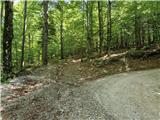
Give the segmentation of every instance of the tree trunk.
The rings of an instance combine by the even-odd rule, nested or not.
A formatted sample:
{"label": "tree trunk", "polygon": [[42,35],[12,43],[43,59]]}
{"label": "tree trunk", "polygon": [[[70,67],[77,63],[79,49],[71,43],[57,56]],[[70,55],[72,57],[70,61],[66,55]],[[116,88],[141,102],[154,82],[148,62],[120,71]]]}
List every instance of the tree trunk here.
{"label": "tree trunk", "polygon": [[8,75],[12,72],[12,47],[13,31],[13,2],[9,1],[5,1],[5,19],[4,26],[3,41],[3,72]]}
{"label": "tree trunk", "polygon": [[89,38],[89,17],[88,12],[89,14],[88,10],[89,12],[89,5],[87,0],[86,7],[86,21],[87,19],[86,23],[87,35],[87,53],[91,52],[90,51]]}
{"label": "tree trunk", "polygon": [[100,1],[98,1],[98,11],[99,25],[99,41],[100,39],[99,44],[99,53],[101,54],[102,53],[103,39],[103,18],[102,14],[103,16],[102,11],[102,2]]}
{"label": "tree trunk", "polygon": [[141,45],[144,46],[145,36],[145,29],[143,25],[141,28],[142,29],[141,36],[141,43],[142,41]]}
{"label": "tree trunk", "polygon": [[17,40],[14,41],[15,53],[15,57],[16,63],[14,64],[18,67],[16,69],[18,70],[19,63],[18,58],[18,45],[16,44],[18,44]]}
{"label": "tree trunk", "polygon": [[157,32],[156,29],[156,21],[154,19],[152,24],[153,34],[153,39],[152,43],[155,43],[157,38],[156,33]]}
{"label": "tree trunk", "polygon": [[43,12],[44,10],[43,18],[44,24],[43,29],[43,33],[42,48],[42,63],[43,65],[47,65],[48,63],[48,54],[47,56],[48,50],[48,1],[43,1]]}
{"label": "tree trunk", "polygon": [[159,5],[160,1],[157,1],[156,4],[157,5],[156,8],[157,8],[156,19],[157,23],[156,21],[157,25],[157,40],[160,44],[160,30],[158,26],[160,26],[160,22],[159,17],[160,19],[160,14],[158,10],[160,10],[160,3]]}
{"label": "tree trunk", "polygon": [[38,65],[40,65],[40,52],[41,54],[40,50],[41,52],[41,47],[39,45],[38,52]]}
{"label": "tree trunk", "polygon": [[148,45],[152,44],[151,43],[150,31],[150,27],[149,20],[148,21],[148,25],[147,23],[148,29],[147,27],[148,31],[147,30],[148,34],[147,32],[148,39]]}
{"label": "tree trunk", "polygon": [[63,7],[61,5],[61,12],[60,10],[61,14],[61,16],[60,20],[61,18],[60,23],[60,34],[61,48],[61,59],[64,59],[64,45],[63,32]]}
{"label": "tree trunk", "polygon": [[108,4],[107,17],[107,49],[108,55],[110,50],[110,45],[112,37],[112,33],[111,28],[112,27],[111,22],[111,2],[112,1],[108,0]]}
{"label": "tree trunk", "polygon": [[21,58],[21,65],[20,63],[21,71],[24,65],[24,54],[25,42],[25,38],[26,28],[26,24],[27,10],[27,1],[25,1],[24,4],[24,17],[23,21],[24,19],[23,24],[23,30],[22,41],[22,45]]}
{"label": "tree trunk", "polygon": [[135,16],[135,27],[134,25],[135,29],[135,39],[136,47],[139,48],[141,47],[141,43],[140,34],[140,17],[141,16],[137,15],[137,10],[138,12],[137,7],[137,3],[138,2],[134,1],[135,5],[135,12],[134,10],[135,14],[134,12]]}
{"label": "tree trunk", "polygon": [[30,37],[30,32],[28,35],[28,46],[29,44],[28,53],[28,64],[30,64],[31,52],[31,48],[30,50],[31,46]]}
{"label": "tree trunk", "polygon": [[93,7],[93,2],[91,1],[87,1],[86,5],[86,9],[87,23],[87,40],[88,54],[92,54],[90,53],[92,52],[94,47],[93,42],[93,9],[92,11]]}
{"label": "tree trunk", "polygon": [[[1,20],[0,18],[1,26],[1,31],[2,31],[3,31],[3,21],[2,23],[3,19],[3,11],[4,3],[5,2],[1,1]],[[3,40],[3,36],[2,32],[1,33],[0,36]]]}
{"label": "tree trunk", "polygon": [[34,46],[33,48],[33,43],[34,35],[32,35],[31,42],[31,63],[34,63],[34,57],[33,50]]}
{"label": "tree trunk", "polygon": [[[85,29],[86,30],[85,17],[85,1],[83,0],[82,2],[83,14],[82,12],[83,22],[83,31],[84,37],[83,35],[83,40],[81,43],[81,47],[83,43],[84,40],[85,41],[86,36],[85,38],[86,33]],[[81,54],[83,54],[82,51]]]}
{"label": "tree trunk", "polygon": [[94,48],[93,39],[93,1],[90,1],[90,5],[89,16],[90,30],[90,45],[91,51],[92,53]]}
{"label": "tree trunk", "polygon": [[123,43],[124,39],[123,34],[123,29],[121,29],[120,36],[121,43],[120,44],[120,48],[124,48],[124,44]]}

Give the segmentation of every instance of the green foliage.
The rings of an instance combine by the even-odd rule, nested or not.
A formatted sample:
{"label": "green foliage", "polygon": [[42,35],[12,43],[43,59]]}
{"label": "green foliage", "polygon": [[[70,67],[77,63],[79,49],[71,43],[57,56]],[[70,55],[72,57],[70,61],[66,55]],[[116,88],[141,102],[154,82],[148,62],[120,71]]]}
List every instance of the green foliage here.
{"label": "green foliage", "polygon": [[[64,31],[63,35],[64,41],[64,52],[65,56],[73,55],[77,54],[86,53],[87,46],[86,27],[86,1],[50,1],[49,4],[48,19],[49,27],[48,40],[49,38],[48,47],[48,57],[51,58],[60,57],[60,21],[62,18],[64,22]],[[111,48],[116,48],[122,42],[127,43],[134,46],[135,42],[135,27],[134,29],[135,21],[135,11],[137,14],[139,16],[142,27],[147,28],[147,22],[150,21],[150,26],[152,26],[155,21],[159,19],[160,9],[159,1],[116,1],[112,1],[112,12],[111,10],[112,18],[112,35]],[[43,17],[42,1],[28,1],[27,8],[27,25],[26,32],[25,55],[25,65],[32,64],[36,65],[40,63],[41,59],[41,46],[42,36],[43,20],[42,15]],[[23,27],[23,13],[24,1],[19,2],[14,4],[14,18],[13,22],[14,26],[13,55],[13,66],[15,70],[19,69],[19,66],[21,55],[22,31]],[[93,38],[94,48],[99,41],[98,10],[98,6],[97,1],[93,1]],[[106,1],[102,1],[103,17],[103,28],[104,36],[103,47],[106,46],[107,32],[107,5]],[[147,30],[145,30],[145,43],[147,42],[146,37],[147,39]],[[63,19],[62,17],[60,11],[63,5]],[[31,44],[29,51],[29,33],[30,34],[30,38]],[[160,26],[160,22],[156,22],[158,28]],[[151,35],[153,35],[153,29],[150,30]],[[121,35],[123,35],[123,42],[121,39]],[[30,59],[31,63],[28,63],[28,59]],[[160,33],[158,29],[156,30]]]}
{"label": "green foliage", "polygon": [[1,75],[1,83],[9,83],[9,75],[2,72]]}

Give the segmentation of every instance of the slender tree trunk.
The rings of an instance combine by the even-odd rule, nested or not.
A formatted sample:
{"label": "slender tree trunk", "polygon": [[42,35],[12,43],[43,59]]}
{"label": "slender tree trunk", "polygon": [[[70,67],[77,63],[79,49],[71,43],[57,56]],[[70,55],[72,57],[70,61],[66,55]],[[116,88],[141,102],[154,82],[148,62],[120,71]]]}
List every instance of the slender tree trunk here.
{"label": "slender tree trunk", "polygon": [[115,47],[117,51],[119,48],[119,36],[118,38],[119,34],[117,34],[116,39],[116,44]]}
{"label": "slender tree trunk", "polygon": [[64,59],[64,45],[63,32],[63,18],[64,20],[63,15],[63,6],[61,6],[61,18],[60,23],[61,21],[60,26],[60,34],[61,48],[61,59]]}
{"label": "slender tree trunk", "polygon": [[94,47],[93,42],[93,2],[91,1],[87,1],[86,5],[86,9],[87,23],[87,40],[88,54],[92,54],[90,53],[92,52]]}
{"label": "slender tree trunk", "polygon": [[30,37],[30,32],[28,35],[28,46],[29,44],[28,53],[28,64],[30,64],[31,52],[31,44],[30,40],[31,42]]}
{"label": "slender tree trunk", "polygon": [[151,43],[151,39],[150,32],[150,28],[149,19],[148,21],[148,25],[147,23],[148,29],[147,27],[148,31],[147,30],[148,34],[147,32],[148,39],[148,45],[152,44]]}
{"label": "slender tree trunk", "polygon": [[90,25],[90,44],[91,48],[90,46],[91,50],[92,53],[94,48],[93,39],[93,1],[90,1],[90,8],[89,12],[90,10],[89,15],[90,21],[89,19]]}
{"label": "slender tree trunk", "polygon": [[152,43],[155,43],[156,39],[156,30],[155,25],[155,21],[153,21],[152,26],[153,34],[152,32],[153,38]]}
{"label": "slender tree trunk", "polygon": [[3,22],[2,23],[3,15],[3,8],[4,10],[3,6],[4,8],[4,3],[5,2],[1,1],[1,26]]}
{"label": "slender tree trunk", "polygon": [[141,29],[142,29],[141,36],[142,47],[143,45],[144,47],[145,35],[145,30],[143,25]]}
{"label": "slender tree trunk", "polygon": [[[4,7],[3,9],[4,5],[4,3],[5,2],[1,1],[1,20],[0,18],[1,26],[1,32],[2,30],[3,32],[3,21],[2,23],[3,19],[3,11]],[[0,34],[2,36],[0,36],[3,40],[3,36],[2,32]]]}
{"label": "slender tree trunk", "polygon": [[88,16],[89,12],[89,4],[87,0],[86,7],[86,16],[87,24],[86,22],[87,35],[87,53],[90,53],[90,49],[89,38],[89,14]]}
{"label": "slender tree trunk", "polygon": [[135,39],[136,47],[139,48],[141,47],[141,43],[140,34],[140,17],[141,16],[137,15],[137,10],[138,12],[137,7],[137,3],[138,2],[134,1],[135,5],[135,12],[134,10],[135,14],[134,12],[135,16]]}
{"label": "slender tree trunk", "polygon": [[120,36],[121,42],[121,46],[120,44],[121,48],[124,48],[123,43],[124,40],[123,35],[123,30],[121,28]]}
{"label": "slender tree trunk", "polygon": [[99,44],[99,53],[101,54],[102,53],[103,39],[103,22],[102,9],[102,2],[100,1],[98,1],[98,11],[99,25],[99,41],[100,39]]}
{"label": "slender tree trunk", "polygon": [[8,75],[12,72],[12,47],[13,31],[13,2],[11,1],[5,1],[5,19],[4,26],[3,41],[3,72]]}
{"label": "slender tree trunk", "polygon": [[118,42],[119,40],[118,44],[119,42],[118,49],[122,48],[121,47],[121,30],[120,33],[118,35]]}
{"label": "slender tree trunk", "polygon": [[40,60],[41,50],[41,46],[39,44],[38,53],[38,65],[40,65]]}
{"label": "slender tree trunk", "polygon": [[44,24],[43,29],[43,34],[42,49],[42,63],[43,65],[47,65],[48,63],[48,54],[47,56],[48,50],[48,1],[43,1],[43,8],[44,12],[43,17]]}
{"label": "slender tree trunk", "polygon": [[18,58],[18,45],[16,44],[18,44],[17,40],[14,41],[15,53],[15,57],[16,63],[14,64],[18,67],[15,68],[18,70],[19,63]]}
{"label": "slender tree trunk", "polygon": [[110,50],[110,45],[112,37],[112,33],[111,28],[112,28],[111,21],[111,2],[112,1],[108,0],[108,4],[107,17],[107,49],[108,55]]}
{"label": "slender tree trunk", "polygon": [[142,25],[141,21],[141,17],[139,15],[138,20],[138,36],[139,40],[138,43],[138,47],[141,48],[142,47],[141,34],[141,23]]}
{"label": "slender tree trunk", "polygon": [[25,1],[24,4],[24,17],[23,21],[24,19],[23,24],[23,30],[22,41],[22,45],[21,58],[21,65],[20,63],[21,71],[24,65],[24,56],[25,42],[25,38],[26,28],[26,24],[27,10],[27,1]]}
{"label": "slender tree trunk", "polygon": [[135,21],[134,28],[135,30],[135,43],[137,47],[138,45],[138,35],[137,30],[138,32],[137,25],[138,27],[137,14],[137,2],[136,1],[134,2],[135,6],[135,12],[134,10],[135,14],[134,12],[135,18],[134,17]]}
{"label": "slender tree trunk", "polygon": [[160,15],[159,11],[160,9],[160,1],[157,1],[156,4],[157,5],[156,8],[157,8],[156,19],[157,23],[156,21],[157,25],[156,24],[157,28],[157,32],[155,33],[157,33],[156,37],[157,35],[157,40],[160,44],[160,30],[158,26],[160,26],[160,19],[159,21]]}
{"label": "slender tree trunk", "polygon": [[33,48],[33,43],[34,35],[32,35],[31,42],[31,63],[34,63],[34,59]]}
{"label": "slender tree trunk", "polygon": [[[83,42],[84,40],[85,42],[86,36],[86,27],[87,27],[85,15],[85,1],[83,0],[82,3],[83,11],[82,15],[83,19],[83,31],[84,37],[83,35],[83,40],[81,43],[81,46],[83,46]],[[86,53],[86,51],[83,51],[83,47],[81,53],[82,58]],[[86,39],[86,41],[87,41],[87,40]]]}

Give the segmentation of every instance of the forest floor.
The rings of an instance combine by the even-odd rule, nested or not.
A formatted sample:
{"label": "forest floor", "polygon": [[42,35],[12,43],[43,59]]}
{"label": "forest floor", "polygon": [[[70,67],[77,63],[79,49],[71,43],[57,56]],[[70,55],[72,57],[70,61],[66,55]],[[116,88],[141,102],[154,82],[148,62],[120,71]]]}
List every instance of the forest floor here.
{"label": "forest floor", "polygon": [[[154,57],[149,58],[145,59],[129,59],[121,58],[117,60],[109,61],[104,62],[103,58],[108,56],[104,56],[97,59],[88,60],[74,59],[69,59],[61,61],[50,61],[49,65],[40,67],[33,70],[33,69],[28,68],[29,74],[24,74],[11,80],[10,83],[1,85],[1,92],[2,106],[1,108],[3,120],[10,120],[14,119],[19,120],[73,120],[88,120],[92,119],[99,120],[118,120],[118,118],[121,120],[134,119],[149,120],[152,118],[156,120],[158,118],[156,113],[155,118],[153,116],[154,114],[147,117],[144,117],[148,115],[137,115],[136,110],[144,113],[145,114],[149,114],[153,112],[149,111],[145,111],[144,106],[136,102],[142,102],[141,100],[148,103],[151,108],[145,108],[153,110],[157,111],[158,102],[159,96],[153,98],[152,92],[156,90],[157,91],[156,95],[159,95],[159,91],[160,87],[158,80],[158,75],[159,69],[154,69],[151,73],[145,72],[140,76],[137,71],[136,74],[129,71],[145,70],[146,69],[160,68],[160,58]],[[98,85],[97,79],[103,78],[107,75],[112,75],[114,73],[113,78],[108,79],[108,78],[103,79],[100,84],[106,82],[106,88],[101,85],[103,89],[98,89],[97,88],[96,84]],[[105,93],[105,89],[111,92],[106,94],[109,96],[103,96],[108,102],[104,104],[100,103],[105,100],[96,96],[100,96],[100,91]],[[148,87],[148,85],[155,86],[155,90],[151,86],[151,91],[148,93],[144,92]],[[139,93],[145,94],[145,99],[139,98]],[[125,102],[127,105],[124,105],[125,112],[122,112],[120,109]],[[134,108],[130,113],[126,113],[126,111],[131,108]],[[144,80],[150,78],[153,74],[153,82],[149,81],[152,79]],[[122,73],[121,76],[115,77],[118,73]],[[115,57],[119,54],[112,54],[111,56]],[[128,89],[129,93],[122,93]],[[110,79],[114,79],[114,82],[110,82],[109,83]],[[122,101],[120,100],[116,103],[116,99],[122,99]],[[138,82],[138,77],[143,78]],[[138,94],[137,99],[132,99]],[[146,99],[151,98],[150,101],[145,101]],[[129,77],[125,76],[124,73],[128,74]],[[110,99],[106,99],[106,97],[110,96]],[[129,87],[132,83],[133,85],[131,88]],[[120,106],[115,107],[118,103]],[[135,78],[135,82],[131,81]],[[135,107],[136,105],[140,107],[135,108]],[[93,92],[97,89],[96,93]],[[147,76],[144,79],[143,76]],[[152,104],[153,101],[156,104]],[[124,115],[123,113],[127,114],[128,115]],[[134,92],[131,91],[132,88]]]}

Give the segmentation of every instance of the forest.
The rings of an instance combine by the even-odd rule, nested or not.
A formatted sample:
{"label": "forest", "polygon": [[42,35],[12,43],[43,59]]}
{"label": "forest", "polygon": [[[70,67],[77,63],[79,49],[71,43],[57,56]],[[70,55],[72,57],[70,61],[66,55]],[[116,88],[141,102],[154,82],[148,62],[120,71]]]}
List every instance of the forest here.
{"label": "forest", "polygon": [[1,2],[1,36],[2,42],[3,64],[3,73],[9,75],[11,72],[23,70],[26,66],[33,65],[47,65],[48,60],[57,58],[64,59],[70,56],[80,56],[81,58],[85,57],[89,58],[93,56],[93,54],[98,54],[100,56],[111,51],[134,48],[139,49],[155,44],[160,43],[160,19],[159,21],[160,13],[160,6],[159,1],[107,1],[68,1],[15,1],[14,3],[9,1]]}
{"label": "forest", "polygon": [[152,44],[160,42],[160,30],[159,28],[160,22],[159,18],[160,14],[160,8],[159,1],[150,2],[148,1],[144,2],[132,1],[133,2],[125,1],[115,1],[111,2],[101,1],[24,1],[15,2],[15,3],[8,1],[4,2],[1,2],[1,37],[3,40],[2,48],[3,50],[3,69],[6,74],[16,70],[22,70],[26,66],[34,64],[35,65],[40,64],[47,65],[49,59],[61,58],[62,59],[66,58],[69,56],[79,55],[81,57],[89,57],[96,52],[100,55],[104,53],[109,53],[110,50],[115,50],[136,48],[138,49],[149,46]]}
{"label": "forest", "polygon": [[160,10],[160,1],[134,0],[44,0],[2,0],[0,3],[0,34],[1,42],[0,46],[1,62],[1,83],[0,87],[1,95],[1,102],[0,111],[4,120],[95,120],[157,120],[160,118],[159,114],[160,88]]}

